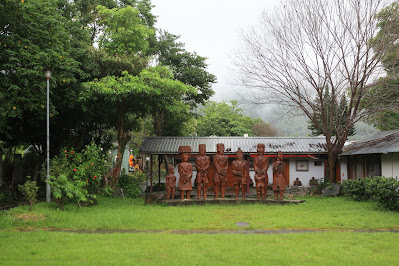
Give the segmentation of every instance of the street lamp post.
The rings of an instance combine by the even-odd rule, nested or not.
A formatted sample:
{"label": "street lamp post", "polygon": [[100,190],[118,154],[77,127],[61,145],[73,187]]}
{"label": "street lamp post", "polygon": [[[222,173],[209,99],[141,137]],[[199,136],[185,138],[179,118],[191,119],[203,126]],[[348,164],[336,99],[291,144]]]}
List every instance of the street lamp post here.
{"label": "street lamp post", "polygon": [[150,158],[148,157],[146,157],[146,173],[147,171],[146,178],[146,187],[145,191],[147,195],[148,182],[148,178],[149,170],[148,172]]}
{"label": "street lamp post", "polygon": [[46,185],[46,201],[49,203],[51,200],[51,190],[49,182],[50,180],[49,175],[50,177],[50,126],[49,122],[50,118],[49,105],[49,92],[51,73],[51,69],[44,69],[44,73],[47,83],[47,150],[47,166]]}

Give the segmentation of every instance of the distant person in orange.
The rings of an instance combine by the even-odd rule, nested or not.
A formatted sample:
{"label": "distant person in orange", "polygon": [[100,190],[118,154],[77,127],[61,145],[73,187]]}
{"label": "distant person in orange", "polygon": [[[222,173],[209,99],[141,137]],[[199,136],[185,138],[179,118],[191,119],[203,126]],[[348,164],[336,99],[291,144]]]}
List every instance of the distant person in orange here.
{"label": "distant person in orange", "polygon": [[133,167],[134,165],[134,156],[131,154],[129,157],[129,167]]}

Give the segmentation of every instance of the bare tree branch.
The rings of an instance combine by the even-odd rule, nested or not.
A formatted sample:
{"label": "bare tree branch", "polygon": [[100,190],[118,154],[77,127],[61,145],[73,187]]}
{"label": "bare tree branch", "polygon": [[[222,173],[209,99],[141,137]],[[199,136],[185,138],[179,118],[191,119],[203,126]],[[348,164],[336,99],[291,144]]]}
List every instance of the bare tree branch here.
{"label": "bare tree branch", "polygon": [[[388,105],[372,104],[373,108],[365,108],[361,105],[367,97],[368,102],[378,103],[384,97],[389,97],[396,92],[388,87],[383,94],[370,95],[370,90],[379,84],[386,84],[385,72],[381,62],[383,55],[380,51],[388,49],[397,39],[373,41],[378,33],[378,19],[376,14],[390,3],[382,0],[285,0],[274,12],[263,12],[260,25],[241,33],[241,45],[234,54],[233,60],[238,73],[236,83],[249,89],[252,103],[260,104],[273,103],[292,108],[300,109],[326,137],[329,156],[335,159],[346,141],[349,129],[357,122],[369,114],[398,108],[398,102],[393,101]],[[348,117],[344,126],[339,122],[343,119],[344,113],[331,108],[323,95],[326,88],[330,88],[333,99],[340,99],[344,93],[348,100]],[[313,118],[315,113],[335,115],[326,115],[320,120]],[[330,178],[334,172],[330,167]],[[332,129],[337,133],[334,137]]]}

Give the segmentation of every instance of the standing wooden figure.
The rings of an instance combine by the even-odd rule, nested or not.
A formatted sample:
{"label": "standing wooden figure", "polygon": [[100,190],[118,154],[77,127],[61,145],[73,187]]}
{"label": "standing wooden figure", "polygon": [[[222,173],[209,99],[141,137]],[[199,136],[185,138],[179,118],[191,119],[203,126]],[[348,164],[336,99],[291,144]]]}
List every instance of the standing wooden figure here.
{"label": "standing wooden figure", "polygon": [[273,164],[272,166],[274,174],[273,177],[273,188],[275,199],[278,199],[278,195],[282,201],[286,185],[286,181],[284,173],[284,168],[283,155],[281,151],[278,151],[277,159],[276,160]]}
{"label": "standing wooden figure", "polygon": [[195,165],[197,173],[196,177],[197,187],[197,198],[200,199],[201,197],[201,184],[203,188],[203,199],[207,199],[208,174],[208,170],[210,165],[210,160],[209,156],[206,156],[206,145],[204,144],[200,144],[199,147],[199,155],[196,159]]}
{"label": "standing wooden figure", "polygon": [[180,196],[183,201],[184,197],[184,192],[186,192],[186,198],[190,200],[190,193],[192,189],[192,180],[191,182],[193,168],[191,163],[189,163],[191,148],[190,146],[180,146],[178,150],[179,154],[181,154],[182,161],[183,162],[178,164],[179,180],[179,184]]}
{"label": "standing wooden figure", "polygon": [[219,192],[219,188],[221,191],[221,198],[225,198],[225,193],[227,180],[228,158],[224,153],[224,145],[223,143],[219,143],[218,145],[217,143],[217,154],[213,156],[213,162],[215,170],[214,177],[214,198],[217,200]]}
{"label": "standing wooden figure", "polygon": [[243,160],[245,158],[241,149],[238,149],[236,153],[236,157],[237,159],[232,162],[232,171],[235,178],[234,181],[235,195],[238,200],[239,190],[241,186],[242,198],[243,199],[245,199],[246,185],[246,174],[247,162]]}
{"label": "standing wooden figure", "polygon": [[173,166],[169,166],[168,172],[170,173],[166,176],[166,183],[167,195],[167,199],[171,198],[170,197],[170,195],[173,200],[175,195],[176,181],[176,177],[174,174],[174,170]]}
{"label": "standing wooden figure", "polygon": [[260,198],[264,199],[267,197],[268,179],[267,171],[269,167],[269,158],[264,156],[265,149],[265,145],[263,143],[259,143],[258,145],[257,143],[257,151],[258,157],[254,157],[254,162],[255,178],[257,195],[257,199],[261,199]]}

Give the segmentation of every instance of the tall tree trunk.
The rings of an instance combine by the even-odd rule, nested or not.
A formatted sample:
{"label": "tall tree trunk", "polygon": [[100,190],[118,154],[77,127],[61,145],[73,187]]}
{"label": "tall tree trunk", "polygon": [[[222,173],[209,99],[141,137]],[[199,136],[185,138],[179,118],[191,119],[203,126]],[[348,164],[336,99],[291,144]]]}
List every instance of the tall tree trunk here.
{"label": "tall tree trunk", "polygon": [[3,152],[1,148],[0,150],[0,187],[2,187],[3,183]]}
{"label": "tall tree trunk", "polygon": [[333,151],[329,152],[328,153],[328,176],[331,183],[336,183],[336,166],[338,154],[337,154]]}
{"label": "tall tree trunk", "polygon": [[153,114],[154,126],[154,131],[157,137],[158,136],[163,136],[163,115],[159,114]]}
{"label": "tall tree trunk", "polygon": [[111,188],[116,189],[118,185],[119,181],[119,177],[123,160],[124,151],[128,141],[128,134],[125,130],[124,127],[125,119],[125,115],[123,111],[122,112],[122,107],[118,106],[117,130],[118,149],[115,167],[112,178],[110,182],[110,184]]}

